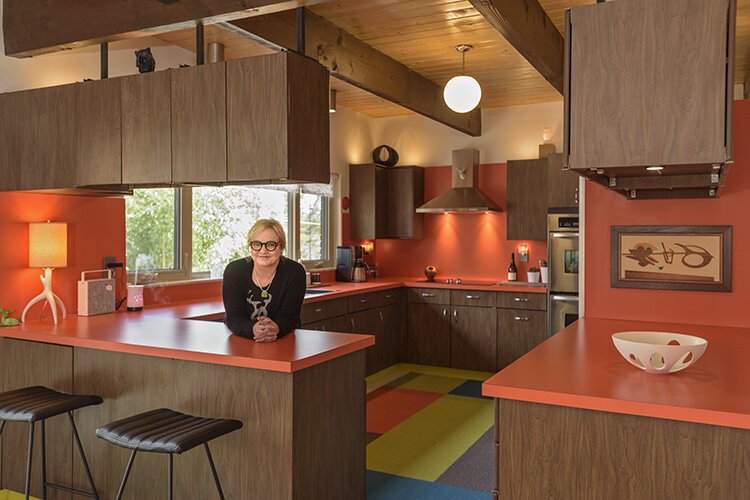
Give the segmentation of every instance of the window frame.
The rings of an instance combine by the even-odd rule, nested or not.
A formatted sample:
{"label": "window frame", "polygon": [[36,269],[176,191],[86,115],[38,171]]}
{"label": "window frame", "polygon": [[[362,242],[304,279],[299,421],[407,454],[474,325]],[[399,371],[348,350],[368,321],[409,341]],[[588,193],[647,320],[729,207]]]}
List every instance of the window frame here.
{"label": "window frame", "polygon": [[[210,279],[210,271],[194,272],[192,266],[192,187],[175,188],[175,262],[179,265],[174,269],[157,271],[159,275],[155,283],[163,283]],[[334,185],[334,196],[329,198],[324,197],[327,202],[323,204],[323,211],[322,218],[327,219],[327,233],[324,237],[328,248],[328,259],[304,261],[301,263],[308,269],[334,268],[335,240],[337,225],[334,219],[334,209],[333,200],[338,198],[338,186],[337,179],[331,178]],[[291,234],[287,234],[287,247],[284,253],[287,257],[296,260],[300,260],[300,193],[291,191],[288,196],[289,230]],[[135,276],[135,272],[127,272],[127,283],[133,283]]]}

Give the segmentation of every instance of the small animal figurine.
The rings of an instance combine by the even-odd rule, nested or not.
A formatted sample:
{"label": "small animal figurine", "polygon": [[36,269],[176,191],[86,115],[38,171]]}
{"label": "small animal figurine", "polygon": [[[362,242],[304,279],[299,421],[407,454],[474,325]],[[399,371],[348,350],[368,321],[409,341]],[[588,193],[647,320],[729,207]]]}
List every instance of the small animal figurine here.
{"label": "small animal figurine", "polygon": [[154,72],[155,68],[155,60],[151,52],[150,47],[149,47],[135,51],[136,59],[136,65],[140,73]]}
{"label": "small animal figurine", "polygon": [[18,326],[20,324],[18,320],[14,318],[7,317],[14,311],[8,310],[0,309],[0,327],[14,326]]}

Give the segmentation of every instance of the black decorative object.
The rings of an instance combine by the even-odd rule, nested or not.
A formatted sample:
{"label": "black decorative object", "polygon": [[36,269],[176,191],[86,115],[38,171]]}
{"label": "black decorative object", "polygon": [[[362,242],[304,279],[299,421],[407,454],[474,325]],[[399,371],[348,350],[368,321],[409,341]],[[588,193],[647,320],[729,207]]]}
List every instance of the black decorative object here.
{"label": "black decorative object", "polygon": [[150,46],[146,48],[135,51],[136,59],[136,65],[140,73],[154,72],[155,66],[155,61],[150,49]]}
{"label": "black decorative object", "polygon": [[391,167],[397,164],[399,159],[398,153],[392,147],[385,145],[381,145],[372,150],[372,159],[374,163],[382,166]]}

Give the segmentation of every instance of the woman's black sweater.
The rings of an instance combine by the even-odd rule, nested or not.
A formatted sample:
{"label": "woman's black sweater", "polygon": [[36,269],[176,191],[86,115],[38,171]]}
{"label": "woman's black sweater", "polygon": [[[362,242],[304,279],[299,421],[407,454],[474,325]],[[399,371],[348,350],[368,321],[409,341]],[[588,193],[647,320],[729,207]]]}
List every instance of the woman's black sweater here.
{"label": "woman's black sweater", "polygon": [[274,278],[268,290],[268,297],[262,298],[261,289],[252,281],[253,261],[247,257],[229,263],[224,272],[222,290],[225,313],[224,322],[233,333],[250,339],[254,338],[252,329],[259,316],[269,316],[279,327],[278,339],[300,326],[300,313],[306,287],[305,271],[302,264],[281,256]]}

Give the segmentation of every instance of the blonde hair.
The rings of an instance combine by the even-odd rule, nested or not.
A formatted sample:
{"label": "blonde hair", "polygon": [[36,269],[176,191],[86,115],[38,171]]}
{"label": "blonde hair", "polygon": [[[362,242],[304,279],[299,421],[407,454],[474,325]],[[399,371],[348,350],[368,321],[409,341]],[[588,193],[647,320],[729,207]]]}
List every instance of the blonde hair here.
{"label": "blonde hair", "polygon": [[276,219],[260,219],[253,224],[248,233],[247,239],[248,253],[250,250],[250,244],[253,240],[255,235],[267,229],[272,229],[278,235],[280,249],[282,253],[286,246],[286,237],[285,232],[281,224]]}

